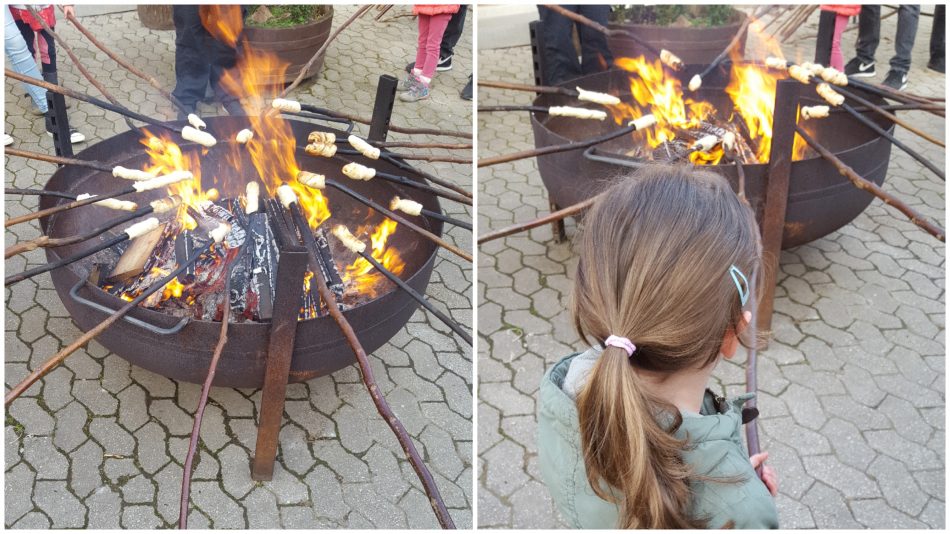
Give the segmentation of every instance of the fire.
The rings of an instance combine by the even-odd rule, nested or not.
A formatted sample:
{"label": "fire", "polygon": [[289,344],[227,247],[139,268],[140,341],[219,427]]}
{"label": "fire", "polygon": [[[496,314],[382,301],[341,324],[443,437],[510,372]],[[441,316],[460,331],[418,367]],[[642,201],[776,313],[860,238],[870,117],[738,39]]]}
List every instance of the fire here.
{"label": "fire", "polygon": [[[397,250],[393,247],[386,248],[386,243],[390,235],[396,231],[397,223],[391,219],[387,218],[378,225],[370,237],[371,245],[371,255],[388,270],[397,276],[402,273],[405,266]],[[344,280],[353,283],[355,287],[371,296],[375,297],[377,293],[376,289],[385,275],[375,271],[374,267],[365,258],[359,257],[351,265],[347,266],[343,275]],[[366,226],[359,228],[356,234],[358,236],[365,233]]]}
{"label": "fire", "polygon": [[772,136],[772,124],[774,112],[774,97],[776,89],[777,79],[774,75],[762,68],[754,65],[742,65],[737,62],[733,64],[731,79],[726,91],[732,99],[737,110],[745,122],[752,140],[757,143],[756,156],[759,162],[768,162]]}
{"label": "fire", "polygon": [[212,200],[207,192],[202,190],[200,157],[207,153],[207,149],[187,154],[183,153],[178,144],[173,141],[163,132],[159,137],[145,129],[142,129],[145,136],[141,141],[151,159],[150,163],[144,170],[161,174],[166,174],[174,171],[185,170],[192,172],[193,176],[192,180],[177,183],[169,186],[169,193],[180,196],[182,200],[179,212],[184,227],[188,229],[194,229],[197,225],[193,218],[187,214],[186,206],[197,207],[199,203],[205,200]]}

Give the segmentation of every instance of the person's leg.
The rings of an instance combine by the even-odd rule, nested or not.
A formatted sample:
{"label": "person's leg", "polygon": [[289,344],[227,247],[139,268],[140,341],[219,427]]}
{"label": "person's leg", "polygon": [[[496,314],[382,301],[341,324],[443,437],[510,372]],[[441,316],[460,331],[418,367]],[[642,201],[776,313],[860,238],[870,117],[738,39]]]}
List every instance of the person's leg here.
{"label": "person's leg", "polygon": [[447,58],[454,55],[454,48],[462,35],[468,6],[463,4],[460,7],[458,12],[452,15],[444,32],[440,46],[440,58]]}
{"label": "person's leg", "polygon": [[946,6],[942,5],[936,5],[934,11],[932,30],[930,41],[930,56],[927,67],[942,73],[945,71],[945,12]]}
{"label": "person's leg", "polygon": [[199,35],[203,30],[198,12],[198,6],[173,5],[173,20],[176,32],[175,45],[175,63],[176,85],[172,94],[190,111],[194,110],[198,102],[203,98],[210,74],[210,67],[208,59],[204,57],[199,45]]}
{"label": "person's leg", "polygon": [[[38,79],[42,77],[34,58],[30,53],[26,43],[15,22],[8,8],[3,8],[5,15],[5,27],[4,31],[5,43],[5,52],[11,64],[12,69],[18,73]],[[47,110],[46,90],[26,83],[22,84],[28,92],[38,112],[45,114]]]}
{"label": "person's leg", "polygon": [[897,33],[895,39],[895,55],[891,58],[890,63],[891,70],[905,74],[909,72],[911,64],[911,54],[916,36],[919,21],[920,9],[920,5],[900,5],[898,13]]}
{"label": "person's leg", "polygon": [[[583,74],[590,74],[599,72],[609,69],[614,61],[608,46],[606,36],[602,33],[585,25],[577,25],[580,39],[582,55],[582,61],[581,65]],[[580,5],[578,13],[607,27],[611,7],[607,5]]]}
{"label": "person's leg", "polygon": [[859,33],[856,45],[857,58],[867,65],[874,62],[876,52],[880,39],[880,27],[881,5],[863,5],[859,17]]}
{"label": "person's leg", "polygon": [[422,70],[421,80],[428,86],[435,73],[438,63],[441,40],[447,25],[451,17],[451,14],[440,14],[429,17],[429,21],[425,43],[425,60]]}
{"label": "person's leg", "polygon": [[[569,19],[546,8],[539,6],[540,22],[540,30],[544,44],[542,55],[544,78],[541,82],[545,85],[554,85],[581,75],[581,68],[574,45],[572,34],[573,22]],[[566,9],[577,11],[578,5],[561,5]]]}
{"label": "person's leg", "polygon": [[420,14],[418,17],[418,28],[417,51],[416,58],[413,70],[413,74],[417,76],[422,74],[426,59],[426,44],[428,40],[429,27],[431,18],[430,16]]}
{"label": "person's leg", "polygon": [[816,41],[814,62],[823,65],[829,65],[831,60],[831,53],[836,14],[832,11],[821,10],[819,20],[818,31]]}
{"label": "person's leg", "polygon": [[41,64],[44,79],[51,83],[58,84],[58,79],[56,57],[56,47],[54,38],[45,30],[41,30],[37,35],[37,44],[40,51]]}
{"label": "person's leg", "polygon": [[847,26],[849,16],[836,14],[830,52],[830,64],[834,69],[843,70],[844,66],[844,61],[841,46],[841,37]]}

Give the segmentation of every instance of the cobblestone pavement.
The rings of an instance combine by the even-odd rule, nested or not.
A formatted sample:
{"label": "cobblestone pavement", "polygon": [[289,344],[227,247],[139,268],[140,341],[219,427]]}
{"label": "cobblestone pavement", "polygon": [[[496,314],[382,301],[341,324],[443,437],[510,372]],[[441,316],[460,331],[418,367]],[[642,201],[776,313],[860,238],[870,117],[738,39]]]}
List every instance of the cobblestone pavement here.
{"label": "cobblestone pavement", "polygon": [[[10,406],[5,419],[5,526],[16,528],[150,528],[176,525],[183,462],[200,386],[173,381],[134,367],[93,341]],[[222,528],[405,528],[438,526],[419,483],[396,440],[376,411],[354,365],[332,375],[289,387],[274,481],[259,484],[248,478],[261,393],[252,389],[213,388],[205,417],[192,490],[190,526]],[[370,357],[377,380],[432,471],[458,527],[472,525],[472,351],[454,339],[446,327],[419,311],[394,338]],[[369,117],[378,74],[398,74],[415,53],[416,29],[413,17],[391,18],[409,11],[408,7],[396,7],[383,22],[374,22],[371,14],[356,22],[332,45],[320,80],[305,83],[294,95],[304,101]],[[6,289],[6,383],[8,388],[80,334],[54,291],[47,274]],[[82,19],[101,40],[171,88],[174,81],[174,32],[143,30],[134,11]],[[472,68],[471,24],[457,49],[454,71],[439,73],[431,100],[415,104],[396,103],[393,124],[471,131],[472,104],[457,97]],[[70,26],[62,21],[58,27],[90,70],[122,101],[151,116],[175,118],[169,103],[95,50]],[[472,325],[472,266],[448,253],[440,253],[427,295],[464,325]],[[51,154],[53,146],[40,121],[31,116],[20,85],[6,82],[5,131],[17,139],[15,147]],[[83,103],[73,103],[69,120],[94,143],[126,130],[122,119]],[[7,157],[6,186],[40,188],[55,169],[52,165]],[[443,164],[419,164],[422,168],[470,188],[471,167]],[[63,84],[96,94],[63,53],[59,61]],[[37,251],[4,262],[8,273],[46,262],[42,252]],[[6,233],[6,245],[40,235],[37,224],[23,224]],[[36,209],[35,197],[5,203],[7,217]],[[470,250],[471,234],[450,229],[448,239]],[[354,12],[353,6],[337,6],[333,23],[340,24]],[[471,221],[471,212],[446,201],[449,214]]]}
{"label": "cobblestone pavement", "polygon": [[[759,359],[760,440],[781,480],[777,504],[783,528],[944,528],[945,503],[944,246],[878,200],[850,224],[824,238],[782,253],[771,345]],[[538,467],[536,439],[536,391],[544,370],[563,356],[584,348],[575,334],[566,307],[576,260],[570,245],[553,243],[550,225],[480,246],[478,286],[479,316],[479,526],[501,528],[549,528],[565,526],[542,483]],[[480,233],[532,219],[550,211],[534,159],[483,168],[478,175]],[[885,188],[943,225],[945,199],[944,184],[897,148],[893,149]],[[534,147],[527,113],[496,113],[479,116],[479,158]],[[479,52],[480,79],[533,83],[529,47]],[[927,95],[945,95],[944,77],[926,69],[931,18],[921,18],[908,90]],[[744,390],[744,356],[717,368],[716,383],[731,395]],[[528,93],[480,89],[479,105],[528,103]],[[944,167],[943,150],[899,129],[898,138]],[[902,116],[941,138],[945,121],[916,111]],[[786,45],[786,57],[812,57],[814,40]],[[885,65],[894,45],[886,37],[878,50],[879,65]],[[882,36],[894,36],[894,17],[883,21]],[[817,14],[796,35],[815,34]],[[853,48],[855,31],[844,37],[846,51]],[[567,223],[569,240],[577,231],[572,219]]]}

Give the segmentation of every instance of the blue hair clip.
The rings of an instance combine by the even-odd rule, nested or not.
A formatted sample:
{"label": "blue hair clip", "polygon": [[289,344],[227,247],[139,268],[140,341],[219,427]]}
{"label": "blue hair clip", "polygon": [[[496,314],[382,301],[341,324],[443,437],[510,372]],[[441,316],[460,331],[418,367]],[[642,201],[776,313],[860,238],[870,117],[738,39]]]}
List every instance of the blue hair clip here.
{"label": "blue hair clip", "polygon": [[[740,269],[734,265],[730,265],[729,273],[733,280],[737,288],[741,303],[744,307],[748,300],[750,292],[748,281],[746,277]],[[741,283],[739,282],[741,277]]]}

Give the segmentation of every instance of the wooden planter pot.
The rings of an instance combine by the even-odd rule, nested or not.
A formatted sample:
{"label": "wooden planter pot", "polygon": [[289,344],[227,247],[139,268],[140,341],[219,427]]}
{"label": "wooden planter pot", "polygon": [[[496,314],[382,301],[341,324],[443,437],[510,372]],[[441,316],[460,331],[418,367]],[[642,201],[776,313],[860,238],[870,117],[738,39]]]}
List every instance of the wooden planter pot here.
{"label": "wooden planter pot", "polygon": [[[624,29],[639,36],[658,49],[666,49],[679,56],[686,65],[705,65],[710,63],[730,42],[737,33],[746,14],[740,12],[740,17],[734,22],[728,25],[715,27],[673,27],[625,23],[608,25],[613,29]],[[644,48],[631,39],[622,37],[608,38],[608,45],[614,57],[635,57],[649,54]],[[747,32],[740,40],[737,50],[740,54],[744,53]]]}
{"label": "wooden planter pot", "polygon": [[[290,83],[296,78],[303,67],[313,55],[327,40],[331,30],[333,14],[333,7],[328,5],[328,13],[319,19],[308,24],[289,28],[261,28],[245,27],[244,34],[250,46],[258,49],[270,51],[289,64],[283,79],[270,78],[266,80],[266,85]],[[305,79],[318,75],[324,63],[325,54],[321,54],[306,74]]]}

